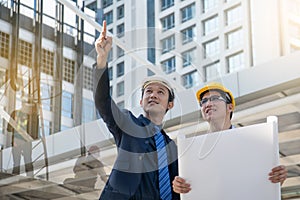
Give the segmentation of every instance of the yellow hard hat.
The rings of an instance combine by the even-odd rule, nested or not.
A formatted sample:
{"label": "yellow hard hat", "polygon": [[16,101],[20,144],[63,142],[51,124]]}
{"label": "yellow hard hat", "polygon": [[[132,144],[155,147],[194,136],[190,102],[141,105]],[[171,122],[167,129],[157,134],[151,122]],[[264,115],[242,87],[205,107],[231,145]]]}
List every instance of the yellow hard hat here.
{"label": "yellow hard hat", "polygon": [[199,102],[200,102],[201,99],[200,98],[202,94],[210,90],[220,90],[228,94],[230,98],[231,102],[233,105],[233,110],[235,107],[235,101],[234,97],[229,89],[228,89],[221,84],[216,82],[212,82],[208,84],[203,87],[197,91],[196,96]]}

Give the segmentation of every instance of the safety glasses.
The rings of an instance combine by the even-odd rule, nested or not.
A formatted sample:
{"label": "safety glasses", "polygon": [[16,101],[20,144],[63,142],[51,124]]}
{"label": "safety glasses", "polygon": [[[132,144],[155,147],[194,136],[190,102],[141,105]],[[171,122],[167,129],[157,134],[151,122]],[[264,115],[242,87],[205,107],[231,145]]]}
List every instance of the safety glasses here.
{"label": "safety glasses", "polygon": [[200,105],[201,107],[205,105],[208,101],[213,102],[223,101],[226,102],[226,101],[222,96],[214,95],[206,98],[204,98],[200,101]]}

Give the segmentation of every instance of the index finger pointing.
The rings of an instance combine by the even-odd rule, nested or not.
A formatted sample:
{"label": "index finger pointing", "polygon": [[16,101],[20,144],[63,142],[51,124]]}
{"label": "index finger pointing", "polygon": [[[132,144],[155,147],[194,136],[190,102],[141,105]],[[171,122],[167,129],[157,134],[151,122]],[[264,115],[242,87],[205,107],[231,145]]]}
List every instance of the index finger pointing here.
{"label": "index finger pointing", "polygon": [[103,21],[102,34],[105,38],[106,36],[106,30],[107,32],[106,24],[106,20]]}

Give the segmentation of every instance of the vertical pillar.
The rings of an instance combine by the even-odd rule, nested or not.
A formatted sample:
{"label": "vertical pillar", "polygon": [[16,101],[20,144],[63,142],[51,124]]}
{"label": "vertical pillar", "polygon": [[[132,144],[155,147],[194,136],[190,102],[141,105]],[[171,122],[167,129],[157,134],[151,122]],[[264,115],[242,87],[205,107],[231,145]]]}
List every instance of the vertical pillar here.
{"label": "vertical pillar", "polygon": [[64,9],[64,5],[57,3],[56,8],[56,26],[55,30],[56,42],[55,62],[54,67],[54,72],[53,76],[54,78],[54,82],[53,93],[54,91],[53,111],[54,117],[52,127],[53,133],[59,132],[61,129],[61,119],[62,97],[62,82],[63,76],[62,78],[63,70],[63,29],[64,15],[63,17]]}
{"label": "vertical pillar", "polygon": [[34,139],[38,139],[38,129],[39,125],[38,114],[38,106],[40,102],[40,69],[41,63],[42,41],[42,37],[43,37],[42,33],[43,19],[42,21],[43,11],[43,1],[41,0],[35,0],[35,5],[38,4],[35,7],[34,23],[34,33],[35,37],[34,48],[34,60],[32,70],[32,74],[29,93],[28,104],[32,107],[33,111],[29,116],[28,127],[28,131]]}
{"label": "vertical pillar", "polygon": [[[74,116],[75,126],[77,126],[81,124],[82,120],[82,99],[83,79],[83,67],[84,47],[84,43],[83,39],[84,35],[84,22],[81,18],[79,22],[79,18],[77,15],[76,19],[77,23],[77,36],[76,41],[77,39],[75,50],[77,53],[77,58],[75,66],[75,73],[74,102]],[[81,10],[84,11],[84,5]]]}
{"label": "vertical pillar", "polygon": [[[82,121],[82,102],[83,88],[83,78],[84,68],[83,64],[84,52],[84,21],[77,16],[76,18],[77,26],[77,39],[76,37],[77,43],[76,49],[77,55],[77,60],[75,66],[76,67],[75,72],[76,76],[75,80],[74,95],[74,118],[75,126],[81,125]],[[84,130],[81,130],[80,134],[81,152],[84,156],[85,152],[85,137]],[[84,0],[83,3],[81,10],[84,11]]]}
{"label": "vertical pillar", "polygon": [[8,90],[7,94],[8,102],[6,110],[10,114],[15,108],[16,91],[20,89],[20,84],[18,80],[17,74],[18,68],[18,53],[19,33],[19,28],[20,0],[19,0],[15,3],[12,3],[11,20],[12,28],[11,41],[10,45],[11,49],[10,56],[9,71],[8,71],[10,82],[10,90]]}
{"label": "vertical pillar", "polygon": [[[9,68],[7,72],[7,79],[9,80],[10,86],[8,90],[7,89],[5,94],[7,98],[7,102],[5,110],[9,115],[15,110],[16,102],[16,93],[20,88],[21,86],[19,81],[18,80],[17,71],[18,73],[18,54],[19,32],[19,28],[20,0],[16,1],[18,2],[11,2],[11,16],[10,20],[12,26],[12,30],[10,43],[10,47]],[[11,146],[12,139],[12,135],[7,135],[6,142],[5,146]]]}

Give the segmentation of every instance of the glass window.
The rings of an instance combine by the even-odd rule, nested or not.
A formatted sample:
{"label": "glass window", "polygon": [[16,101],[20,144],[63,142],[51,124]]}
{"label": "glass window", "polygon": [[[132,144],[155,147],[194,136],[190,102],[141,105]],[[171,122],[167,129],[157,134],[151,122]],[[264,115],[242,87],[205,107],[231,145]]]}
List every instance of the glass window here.
{"label": "glass window", "polygon": [[124,5],[122,5],[118,7],[117,10],[117,19],[120,19],[124,17]]}
{"label": "glass window", "polygon": [[108,25],[112,23],[113,23],[113,11],[111,11],[109,12],[105,14],[104,13],[103,19],[106,20],[107,25]]}
{"label": "glass window", "polygon": [[18,46],[19,50],[18,58],[18,63],[20,64],[31,68],[32,66],[32,44],[22,40],[19,40]]}
{"label": "glass window", "polygon": [[113,67],[112,67],[108,68],[109,81],[110,80],[114,79],[113,78]]}
{"label": "glass window", "polygon": [[9,34],[5,33],[0,31],[0,57],[3,57],[8,59],[9,53],[9,36],[10,38]]}
{"label": "glass window", "polygon": [[195,71],[188,73],[182,76],[183,87],[184,86],[186,88],[190,88],[196,85],[197,84],[199,84],[199,76],[196,70]]}
{"label": "glass window", "polygon": [[219,4],[219,0],[202,0],[201,3],[202,1],[202,5],[203,13],[205,13],[212,9],[217,7]]}
{"label": "glass window", "polygon": [[52,97],[53,95],[52,86],[51,86],[47,84],[43,84],[42,82],[40,89],[41,94],[41,98],[42,108],[46,110],[51,111],[52,109]]}
{"label": "glass window", "polygon": [[117,26],[117,36],[119,37],[123,37],[124,36],[124,32],[125,26],[124,28],[124,23],[123,23]]}
{"label": "glass window", "polygon": [[64,80],[70,83],[74,83],[74,79],[75,73],[74,71],[75,67],[75,61],[65,58],[63,60],[63,80]]}
{"label": "glass window", "polygon": [[190,26],[192,27],[189,27],[181,31],[182,35],[182,43],[184,44],[192,41],[195,36],[195,26]]}
{"label": "glass window", "polygon": [[231,73],[239,70],[243,68],[244,68],[244,54],[245,53],[242,52],[238,53],[228,57],[227,59],[228,69],[229,73]]}
{"label": "glass window", "polygon": [[230,25],[234,23],[238,22],[242,20],[242,12],[240,4],[239,6],[237,6],[227,10],[226,13],[226,25]]}
{"label": "glass window", "polygon": [[208,58],[213,57],[220,53],[220,42],[218,38],[213,40],[212,40],[208,42],[204,43],[204,58]]}
{"label": "glass window", "polygon": [[117,47],[117,56],[118,58],[124,56],[124,50],[118,46]]}
{"label": "glass window", "polygon": [[230,49],[234,47],[235,47],[239,46],[243,44],[243,38],[242,29],[238,29],[228,33],[227,36],[227,48]]}
{"label": "glass window", "polygon": [[167,38],[162,40],[162,53],[165,53],[170,51],[175,48],[175,36],[173,35]]}
{"label": "glass window", "polygon": [[162,27],[163,31],[165,31],[174,27],[175,22],[174,18],[174,14],[170,14],[172,15],[169,15],[161,19]]}
{"label": "glass window", "polygon": [[93,80],[92,78],[93,72],[92,68],[84,66],[83,83],[83,87],[88,90],[93,90]]}
{"label": "glass window", "polygon": [[161,0],[161,10],[164,10],[174,5],[174,0]]}
{"label": "glass window", "polygon": [[119,83],[117,83],[117,95],[118,97],[124,95],[124,81],[123,81]]}
{"label": "glass window", "polygon": [[148,69],[147,70],[147,76],[152,76],[156,74],[152,71]]}
{"label": "glass window", "polygon": [[174,72],[176,68],[175,57],[173,57],[167,60],[162,62],[162,67],[164,72],[167,74]]}
{"label": "glass window", "polygon": [[113,50],[112,47],[108,54],[107,61],[107,62],[111,62],[113,59]]}
{"label": "glass window", "polygon": [[102,7],[105,8],[113,4],[113,0],[103,0],[102,3]]}
{"label": "glass window", "polygon": [[194,59],[195,59],[195,49],[191,49],[191,50],[186,51],[182,53],[183,67],[184,67],[188,66],[192,64]]}
{"label": "glass window", "polygon": [[83,98],[82,107],[82,122],[84,123],[89,122],[95,120],[95,105],[93,101],[85,98]]}
{"label": "glass window", "polygon": [[210,64],[204,67],[205,71],[205,80],[208,81],[212,80],[213,79],[218,77],[220,73],[219,74],[220,66],[220,62],[218,61],[212,64]]}
{"label": "glass window", "polygon": [[[52,131],[52,122],[47,120],[43,120],[44,135],[45,137],[51,135]],[[43,132],[42,134],[41,129],[39,129],[39,137],[42,138],[43,136]]]}
{"label": "glass window", "polygon": [[117,66],[117,77],[119,77],[123,75],[124,75],[124,62],[120,62],[122,63],[118,63]]}
{"label": "glass window", "polygon": [[50,51],[43,49],[42,50],[42,59],[41,63],[42,61],[41,71],[46,74],[53,76],[54,68],[53,70],[54,66],[54,53]]}
{"label": "glass window", "polygon": [[181,10],[182,22],[188,21],[188,20],[192,19],[195,15],[195,5],[194,3],[182,9]]}
{"label": "glass window", "polygon": [[216,15],[204,21],[203,22],[203,35],[207,35],[216,31],[219,29],[219,20],[218,15]]}
{"label": "glass window", "polygon": [[86,7],[90,9],[90,10],[97,11],[97,1],[96,1],[92,3],[86,6]]}
{"label": "glass window", "polygon": [[72,118],[73,114],[72,112],[73,106],[73,94],[70,93],[66,91],[63,91],[62,94],[62,116],[63,116],[67,117]]}

